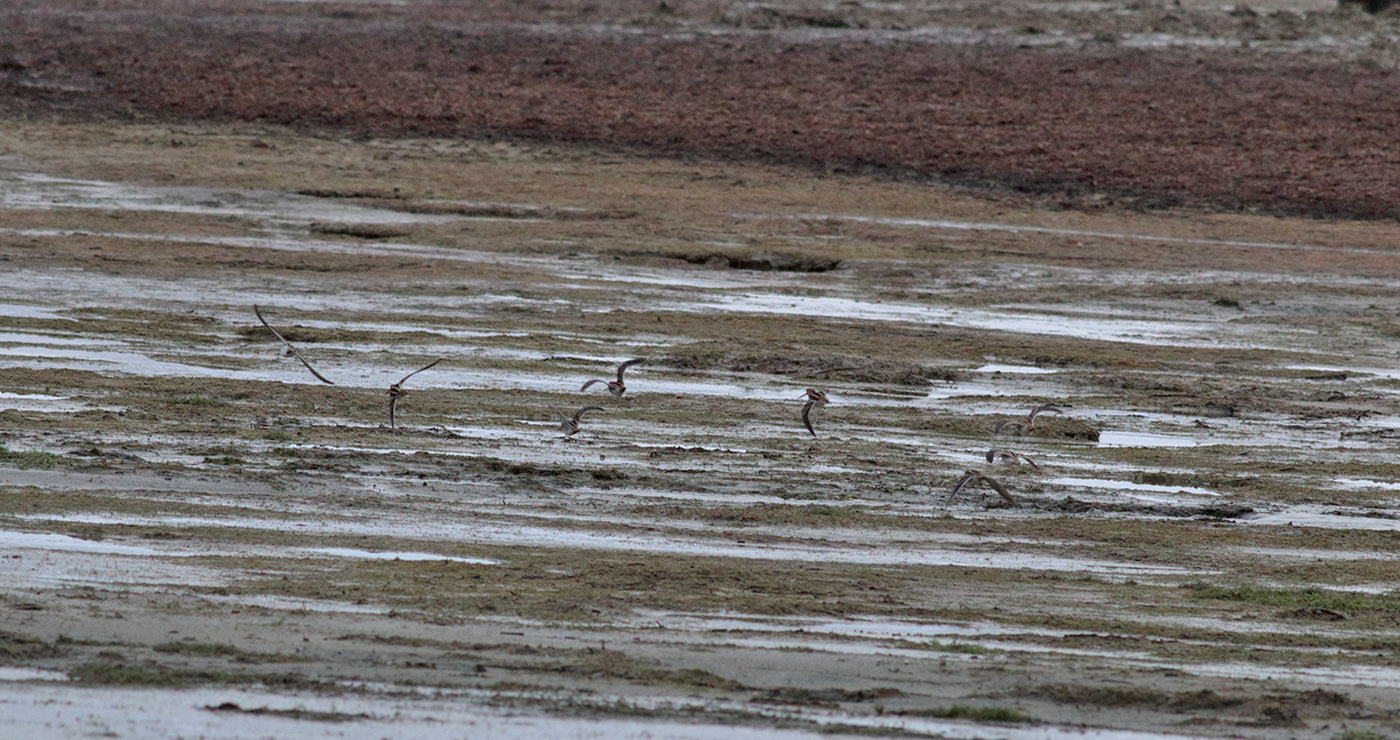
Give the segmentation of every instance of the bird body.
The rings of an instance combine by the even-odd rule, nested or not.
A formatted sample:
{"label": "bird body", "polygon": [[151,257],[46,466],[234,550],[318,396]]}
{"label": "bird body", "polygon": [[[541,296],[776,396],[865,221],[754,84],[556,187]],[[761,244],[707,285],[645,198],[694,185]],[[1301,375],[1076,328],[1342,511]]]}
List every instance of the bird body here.
{"label": "bird body", "polygon": [[993,427],[993,433],[1000,433],[1009,428],[1014,427],[1019,428],[1019,433],[1034,431],[1036,416],[1042,413],[1053,413],[1062,414],[1063,410],[1051,405],[1043,405],[1033,409],[1026,417],[1017,419],[1001,419]]}
{"label": "bird body", "polygon": [[987,450],[986,457],[988,463],[994,463],[999,459],[1004,459],[1019,465],[1023,463],[1030,465],[1033,469],[1040,469],[1034,460],[1029,457],[1008,449],[996,448]]}
{"label": "bird body", "polygon": [[808,399],[802,410],[802,418],[806,427],[811,435],[815,437],[816,435],[810,419],[810,413],[813,408],[823,406],[829,403],[829,398],[825,392],[818,389],[808,388],[799,398],[804,397]]}
{"label": "bird body", "polygon": [[580,389],[581,391],[586,390],[591,386],[595,384],[605,384],[608,392],[616,397],[622,397],[626,390],[624,376],[626,369],[634,365],[643,363],[644,359],[632,359],[619,364],[617,371],[617,381],[612,381],[601,379],[590,379],[583,384]]}
{"label": "bird body", "polygon": [[334,383],[318,372],[296,349],[288,340],[268,323],[263,316],[258,306],[254,304],[254,311],[261,323],[283,343],[282,355],[290,353],[294,356],[318,379],[327,384],[335,385]]}
{"label": "bird body", "polygon": [[390,399],[389,411],[390,413],[391,429],[396,428],[395,415],[396,406],[397,402],[408,394],[408,391],[402,388],[403,383],[413,376],[426,370],[441,362],[441,357],[431,363],[406,375],[399,381],[389,387],[388,392]]}
{"label": "bird body", "polygon": [[602,407],[592,406],[585,406],[576,411],[571,417],[561,412],[556,412],[556,416],[560,423],[559,428],[564,433],[566,438],[570,437],[580,431],[580,423],[581,419],[586,412],[595,410],[599,411],[604,410]]}
{"label": "bird body", "polygon": [[985,483],[998,493],[1004,501],[1012,506],[1016,506],[1017,502],[1000,482],[986,475],[981,470],[969,469],[951,490],[944,506],[966,486],[980,482]]}

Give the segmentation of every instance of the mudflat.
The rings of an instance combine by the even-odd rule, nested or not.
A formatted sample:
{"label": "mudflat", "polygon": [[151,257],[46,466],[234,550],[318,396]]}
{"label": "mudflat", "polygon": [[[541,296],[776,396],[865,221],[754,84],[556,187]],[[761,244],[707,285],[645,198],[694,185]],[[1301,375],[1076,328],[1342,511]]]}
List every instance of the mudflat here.
{"label": "mudflat", "polygon": [[[1142,141],[1079,128],[1074,114],[974,134],[1007,149],[909,150],[921,133],[896,91],[875,79],[864,102],[802,85],[884,67],[891,49],[978,64],[1069,59],[1158,90],[1209,74],[1226,89],[1266,75],[1285,92],[1253,99],[1261,111],[1289,109],[1308,80],[1363,107],[1394,80],[1385,30],[1394,18],[1279,3],[1251,11],[1123,5],[1119,14],[1013,2],[978,11],[901,5],[558,4],[523,12],[518,5],[60,3],[6,8],[30,33],[0,39],[6,125],[0,133],[0,556],[0,713],[28,736],[219,737],[1125,737],[1378,738],[1396,734],[1397,534],[1397,241],[1384,148],[1347,148],[1369,128],[1325,105],[1264,129],[1207,95],[1208,120],[1239,138]],[[499,87],[444,84],[440,104],[500,112],[432,119],[389,53],[466,40],[496,49],[473,63]],[[677,62],[665,78],[637,71],[659,59],[598,44],[702,54],[729,71],[796,58],[784,106],[650,105],[741,85],[699,63]],[[1198,41],[1137,44],[1170,14]],[[583,384],[634,358],[621,397]],[[1036,125],[1047,154],[1015,176]],[[1240,41],[1253,28],[1296,28],[1296,38]],[[74,43],[44,57],[37,40],[66,29]],[[424,85],[457,69],[425,57]],[[230,57],[219,43],[279,38]],[[597,102],[577,109],[552,98],[563,88]],[[1128,111],[1135,98],[1109,86],[1097,93]],[[270,72],[310,75],[306,95]],[[802,421],[808,387],[830,397]],[[567,437],[558,420],[597,405]],[[1322,44],[1318,28],[1369,43]],[[820,97],[837,118],[806,118]],[[1181,174],[1151,164],[1175,152]],[[342,105],[346,119],[306,111]],[[960,97],[947,115],[978,110]]]}

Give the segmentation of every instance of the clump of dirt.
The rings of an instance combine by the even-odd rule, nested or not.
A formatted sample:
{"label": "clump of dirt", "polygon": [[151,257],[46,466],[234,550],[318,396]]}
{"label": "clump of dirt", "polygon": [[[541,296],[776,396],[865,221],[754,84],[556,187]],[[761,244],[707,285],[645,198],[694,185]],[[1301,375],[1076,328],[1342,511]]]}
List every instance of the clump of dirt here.
{"label": "clump of dirt", "polygon": [[900,689],[892,687],[852,690],[837,688],[821,688],[779,687],[764,690],[750,701],[761,703],[790,704],[818,706],[831,706],[848,702],[865,702],[897,696],[903,693]]}
{"label": "clump of dirt", "polygon": [[877,359],[870,357],[859,358],[846,356],[824,357],[805,354],[759,354],[734,352],[711,343],[701,343],[684,347],[660,359],[658,364],[684,370],[718,370],[790,376],[813,380],[835,380],[909,386],[922,386],[934,381],[954,381],[958,376],[954,370]]}
{"label": "clump of dirt", "polygon": [[1242,504],[1215,503],[1196,506],[1190,505],[1155,504],[1100,502],[1091,502],[1071,497],[1066,497],[1047,507],[1068,513],[1087,513],[1093,511],[1121,513],[1132,513],[1181,518],[1234,519],[1254,512],[1255,508]]}
{"label": "clump of dirt", "polygon": [[411,230],[396,226],[381,224],[325,223],[313,223],[309,229],[314,233],[329,235],[340,235],[372,240],[386,239],[407,236]]}
{"label": "clump of dirt", "polygon": [[782,252],[763,251],[745,254],[697,253],[685,255],[681,258],[690,263],[746,270],[819,273],[834,270],[840,265],[841,260],[815,256]]}
{"label": "clump of dirt", "polygon": [[204,709],[215,712],[279,717],[283,718],[325,722],[344,722],[371,719],[370,715],[362,713],[349,713],[330,711],[317,711],[302,709],[274,709],[266,707],[245,708],[233,702],[225,702],[218,705],[205,705]]}

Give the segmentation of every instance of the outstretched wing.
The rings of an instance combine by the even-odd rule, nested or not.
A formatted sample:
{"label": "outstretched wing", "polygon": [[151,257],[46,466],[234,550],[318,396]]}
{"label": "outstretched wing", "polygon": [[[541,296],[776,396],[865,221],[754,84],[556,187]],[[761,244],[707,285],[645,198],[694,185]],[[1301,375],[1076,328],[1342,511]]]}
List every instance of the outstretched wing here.
{"label": "outstretched wing", "polygon": [[617,381],[620,383],[624,383],[624,374],[627,368],[644,362],[644,359],[639,358],[625,361],[618,366],[617,375]]}
{"label": "outstretched wing", "polygon": [[806,427],[814,438],[816,435],[810,420],[810,412],[813,407],[817,405],[817,401],[815,399],[807,401],[803,408],[802,418]]}
{"label": "outstretched wing", "polygon": [[404,376],[398,383],[394,384],[396,387],[401,385],[414,375],[415,375],[433,367],[441,362],[441,358],[440,358],[427,365]]}
{"label": "outstretched wing", "polygon": [[334,383],[322,375],[303,357],[300,354],[295,347],[270,325],[261,314],[259,308],[255,303],[254,307],[255,313],[262,324],[277,337],[292,354],[318,379],[327,384],[335,385]]}
{"label": "outstretched wing", "polygon": [[1024,422],[1018,419],[1004,419],[997,421],[993,428],[993,433],[999,433],[1008,427],[1013,426],[1024,426]]}
{"label": "outstretched wing", "polygon": [[1052,405],[1042,405],[1032,410],[1026,419],[1032,422],[1037,415],[1043,412],[1048,413],[1064,414],[1062,410]]}
{"label": "outstretched wing", "polygon": [[600,411],[604,410],[602,407],[592,406],[581,407],[574,415],[572,420],[576,423],[579,422],[585,413],[589,411]]}
{"label": "outstretched wing", "polygon": [[398,395],[391,394],[389,412],[390,410],[391,429],[396,428],[395,423],[395,414],[396,404],[399,397]]}
{"label": "outstretched wing", "polygon": [[1017,502],[1003,485],[993,478],[984,475],[979,477],[995,490],[1006,502],[1012,506],[1016,506]]}
{"label": "outstretched wing", "polygon": [[587,381],[581,386],[580,391],[587,390],[591,385],[601,383],[606,384],[608,381],[600,379],[592,379]]}
{"label": "outstretched wing", "polygon": [[950,491],[944,502],[943,506],[946,507],[951,501],[968,483],[976,478],[980,475],[977,471],[969,470],[964,475],[955,485]]}

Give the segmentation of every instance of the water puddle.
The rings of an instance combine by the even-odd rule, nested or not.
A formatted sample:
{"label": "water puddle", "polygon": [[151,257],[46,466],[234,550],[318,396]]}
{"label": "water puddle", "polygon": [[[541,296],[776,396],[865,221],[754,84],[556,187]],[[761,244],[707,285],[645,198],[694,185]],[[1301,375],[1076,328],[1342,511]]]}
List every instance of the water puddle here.
{"label": "water puddle", "polygon": [[9,681],[68,681],[69,678],[65,672],[13,666],[0,666],[0,682]]}
{"label": "water puddle", "polygon": [[27,318],[45,320],[60,320],[77,322],[73,318],[64,316],[51,309],[27,304],[0,303],[0,317],[13,318]]}
{"label": "water puddle", "polygon": [[1209,571],[1165,565],[1072,558],[1009,551],[983,552],[891,544],[877,548],[833,547],[819,545],[751,543],[733,540],[726,536],[708,540],[648,533],[594,532],[477,520],[458,523],[409,521],[397,522],[384,515],[371,522],[322,518],[312,521],[290,522],[270,519],[164,516],[144,517],[110,514],[76,514],[68,515],[20,515],[15,518],[39,521],[181,527],[222,527],[261,530],[291,531],[315,535],[347,535],[393,537],[407,540],[468,543],[494,546],[553,547],[620,552],[648,552],[705,557],[721,557],[781,561],[838,563],[868,565],[921,565],[1088,573],[1119,578],[1157,576],[1172,577],[1209,575]]}
{"label": "water puddle", "polygon": [[[9,410],[60,413],[71,413],[98,407],[82,402],[73,401],[70,397],[41,394],[32,394],[0,392],[0,411]],[[108,410],[122,410],[118,407],[99,407]]]}
{"label": "water puddle", "polygon": [[1029,374],[1054,374],[1061,371],[1057,369],[1043,368],[1034,366],[999,364],[992,363],[983,365],[972,370],[972,372],[982,373]]}
{"label": "water puddle", "polygon": [[1400,532],[1400,513],[1393,510],[1386,512],[1387,517],[1366,516],[1359,511],[1352,513],[1339,510],[1334,507],[1327,507],[1316,505],[1299,505],[1285,508],[1279,511],[1258,513],[1244,516],[1241,520],[1253,525],[1309,527],[1338,530],[1363,530]]}
{"label": "water puddle", "polygon": [[1104,430],[1100,434],[1097,446],[1104,447],[1190,447],[1199,446],[1203,443],[1193,438],[1176,435],[1126,431]]}
{"label": "water puddle", "polygon": [[60,534],[21,532],[0,530],[0,549],[11,550],[32,550],[149,557],[179,553],[166,553],[147,547],[127,545],[103,541],[87,540]]}
{"label": "water puddle", "polygon": [[1400,482],[1388,481],[1380,481],[1367,479],[1337,478],[1331,482],[1342,488],[1350,490],[1375,490],[1400,491]]}
{"label": "water puddle", "polygon": [[442,561],[486,565],[498,565],[501,561],[484,558],[467,558],[422,552],[373,552],[348,548],[305,548],[302,552],[318,555],[326,555],[334,557],[379,560],[402,561]]}
{"label": "water puddle", "polygon": [[457,216],[418,214],[347,203],[342,199],[321,198],[277,191],[216,189],[197,187],[157,187],[93,180],[68,179],[33,173],[0,175],[0,207],[19,209],[83,209],[131,212],[160,212],[222,217],[234,216],[254,219],[268,223],[305,225],[318,222],[388,225],[445,223],[463,219]]}
{"label": "water puddle", "polygon": [[333,613],[376,615],[389,614],[395,610],[390,607],[367,604],[285,596],[249,594],[235,595],[201,594],[199,598],[214,603],[264,609],[281,612]]}
{"label": "water puddle", "polygon": [[831,296],[807,296],[770,293],[743,293],[720,296],[691,304],[688,310],[754,313],[946,325],[967,328],[1163,346],[1206,347],[1227,347],[1216,338],[1221,332],[1221,324],[1176,319],[1160,321],[1130,318],[1103,318],[1074,315],[1057,315],[1010,309],[1002,310],[958,309],[915,304],[862,300]]}
{"label": "water puddle", "polygon": [[1221,496],[1218,492],[1196,487],[1137,483],[1126,481],[1096,478],[1061,477],[1046,481],[1050,484],[1120,491],[1147,492],[1174,494],[1190,494],[1206,496]]}
{"label": "water puddle", "polygon": [[644,611],[634,617],[612,622],[621,626],[692,632],[792,632],[806,634],[821,634],[870,639],[913,641],[945,637],[984,637],[992,635],[1035,635],[1064,636],[1072,632],[1002,625],[995,622],[937,623],[912,622],[872,616],[841,619],[826,619],[814,617],[772,617],[744,614],[705,614],[657,611]]}

